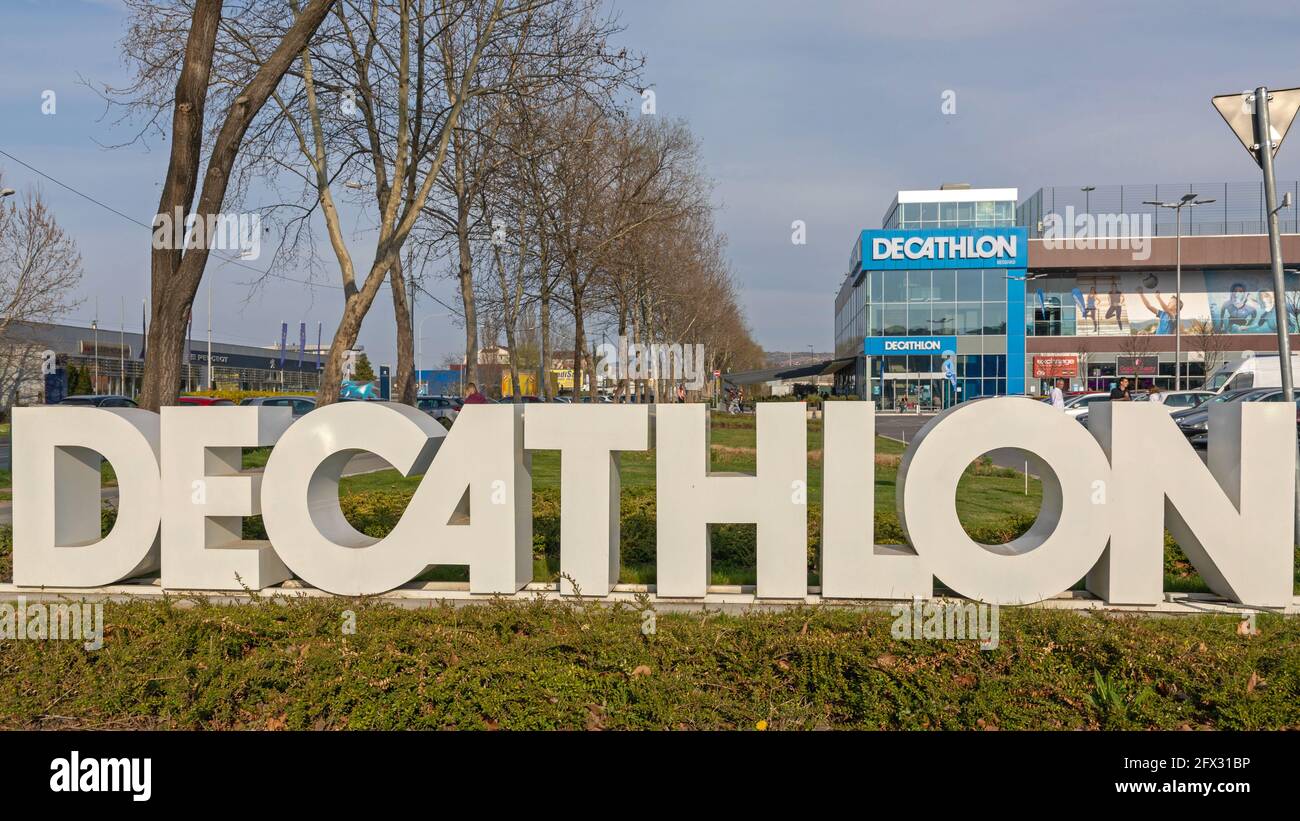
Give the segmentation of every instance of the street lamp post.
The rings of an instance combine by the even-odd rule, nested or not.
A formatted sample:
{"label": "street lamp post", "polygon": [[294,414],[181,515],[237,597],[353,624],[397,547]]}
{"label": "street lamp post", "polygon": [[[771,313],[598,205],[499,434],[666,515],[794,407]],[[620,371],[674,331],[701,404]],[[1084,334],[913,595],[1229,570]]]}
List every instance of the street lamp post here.
{"label": "street lamp post", "polygon": [[420,383],[418,375],[421,369],[422,359],[422,330],[425,323],[431,319],[440,318],[445,318],[453,315],[449,313],[430,314],[421,320],[416,330],[416,360],[417,382],[417,396],[419,393],[418,387]]}
{"label": "street lamp post", "polygon": [[1175,346],[1175,390],[1182,390],[1181,323],[1181,309],[1183,304],[1181,294],[1181,212],[1184,207],[1189,207],[1216,202],[1213,198],[1200,200],[1195,192],[1186,194],[1177,202],[1144,201],[1144,204],[1173,209],[1176,217],[1176,288],[1174,312]]}
{"label": "street lamp post", "polygon": [[1085,212],[1090,215],[1090,193],[1097,188],[1094,186],[1090,185],[1088,186],[1084,186],[1080,189],[1085,195]]}

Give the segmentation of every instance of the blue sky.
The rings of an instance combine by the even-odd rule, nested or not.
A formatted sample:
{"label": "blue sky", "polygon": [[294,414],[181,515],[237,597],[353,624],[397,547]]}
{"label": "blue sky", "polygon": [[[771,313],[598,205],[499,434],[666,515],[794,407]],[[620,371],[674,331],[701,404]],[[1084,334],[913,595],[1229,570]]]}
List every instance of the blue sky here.
{"label": "blue sky", "polygon": [[[1209,104],[1209,96],[1264,85],[1300,86],[1295,50],[1300,11],[1284,3],[1251,8],[1249,21],[1239,7],[1213,2],[1158,3],[970,2],[912,3],[624,0],[615,6],[627,30],[619,41],[647,55],[646,81],[655,89],[658,115],[685,118],[700,139],[739,287],[757,340],[769,350],[831,349],[833,295],[843,276],[855,231],[877,226],[895,190],[958,181],[993,187],[1019,187],[1022,198],[1043,185],[1256,180],[1259,172]],[[123,139],[97,97],[77,80],[115,83],[127,77],[117,49],[125,15],[116,0],[0,0],[0,148],[145,223],[152,218],[166,161],[165,151],[100,147]],[[102,327],[116,327],[125,299],[128,328],[137,328],[148,281],[148,242],[142,230],[40,178],[0,155],[7,186],[38,184],[80,244],[87,274],[74,318],[89,321],[97,304]],[[338,319],[341,297],[336,289],[273,282],[249,294],[247,270],[211,266],[218,339],[261,345],[278,343],[280,323],[324,325],[326,336]],[[377,363],[393,361],[391,310],[385,301],[367,319],[360,338]],[[426,367],[463,346],[461,330],[443,317],[422,324]],[[1300,137],[1292,136],[1277,157],[1279,179],[1300,177]],[[456,304],[450,281],[438,278],[428,287],[445,301]],[[41,93],[57,91],[57,114],[41,114]],[[792,221],[807,223],[807,244],[791,244]],[[940,111],[946,90],[956,94],[956,114]],[[418,311],[421,318],[444,310],[426,302]],[[206,314],[206,295],[201,292],[195,314]]]}

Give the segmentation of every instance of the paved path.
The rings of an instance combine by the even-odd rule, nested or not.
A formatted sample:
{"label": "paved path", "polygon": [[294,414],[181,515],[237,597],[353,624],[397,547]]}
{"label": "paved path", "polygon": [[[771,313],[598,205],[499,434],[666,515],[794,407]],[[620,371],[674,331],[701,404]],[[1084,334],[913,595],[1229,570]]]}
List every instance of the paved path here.
{"label": "paved path", "polygon": [[[910,445],[920,430],[935,415],[931,414],[876,414],[876,431],[878,435],[905,442]],[[1016,451],[1008,449],[990,451],[989,455],[993,464],[1025,473],[1026,467],[1024,459],[1018,455]],[[1030,476],[1037,476],[1031,472]]]}

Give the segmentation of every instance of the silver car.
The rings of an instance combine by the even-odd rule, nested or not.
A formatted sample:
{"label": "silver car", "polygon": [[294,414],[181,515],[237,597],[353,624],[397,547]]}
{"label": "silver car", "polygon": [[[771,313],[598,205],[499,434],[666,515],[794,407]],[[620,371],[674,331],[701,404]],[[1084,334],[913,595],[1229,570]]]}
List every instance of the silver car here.
{"label": "silver car", "polygon": [[293,418],[297,419],[316,408],[316,403],[314,397],[302,396],[261,396],[245,398],[240,404],[246,406],[287,407],[291,408]]}
{"label": "silver car", "polygon": [[463,401],[458,397],[438,395],[439,396],[422,396],[417,399],[417,408],[435,418],[445,427],[449,429],[455,421],[460,409],[463,405]]}

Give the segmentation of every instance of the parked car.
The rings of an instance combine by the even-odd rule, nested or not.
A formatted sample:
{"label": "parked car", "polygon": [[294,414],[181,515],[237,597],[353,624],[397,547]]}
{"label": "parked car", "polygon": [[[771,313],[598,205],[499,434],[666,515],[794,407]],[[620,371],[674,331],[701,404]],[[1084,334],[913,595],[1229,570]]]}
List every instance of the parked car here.
{"label": "parked car", "polygon": [[464,404],[461,398],[450,396],[422,396],[417,399],[417,408],[435,418],[446,428],[450,428]]}
{"label": "parked car", "polygon": [[291,407],[293,419],[297,419],[316,408],[316,403],[314,397],[300,396],[262,396],[260,397],[250,397],[243,400],[240,405],[274,407]]}
{"label": "parked car", "polygon": [[64,398],[59,404],[74,406],[89,406],[111,408],[137,408],[137,403],[128,397],[117,395],[76,395]]}
{"label": "parked car", "polygon": [[1205,435],[1208,431],[1209,408],[1216,404],[1224,402],[1234,402],[1255,401],[1274,393],[1280,395],[1281,391],[1276,388],[1254,388],[1242,390],[1225,392],[1193,409],[1175,414],[1174,418],[1180,429],[1194,445],[1203,446],[1205,442]]}
{"label": "parked car", "polygon": [[177,398],[177,404],[184,406],[235,406],[234,402],[228,399],[212,397],[186,396],[182,396]]}
{"label": "parked car", "polygon": [[1065,400],[1065,413],[1070,416],[1076,417],[1087,412],[1088,406],[1095,401],[1109,401],[1109,392],[1093,392],[1089,393],[1080,394],[1070,397]]}
{"label": "parked car", "polygon": [[[1240,401],[1275,402],[1284,402],[1284,392],[1280,389],[1272,388],[1262,390],[1257,389],[1250,391],[1248,396]],[[1205,429],[1190,436],[1189,441],[1194,447],[1203,448],[1208,446],[1208,426]],[[1300,397],[1295,401],[1297,413],[1297,428],[1300,433]]]}
{"label": "parked car", "polygon": [[503,402],[528,404],[545,402],[546,400],[540,397],[533,395],[525,395],[512,399],[508,397],[503,397]]}
{"label": "parked car", "polygon": [[1179,391],[1162,391],[1150,395],[1152,401],[1161,405],[1168,410],[1171,414],[1177,411],[1196,407],[1215,396],[1214,392],[1203,390],[1183,390]]}

